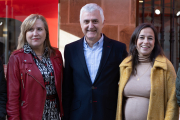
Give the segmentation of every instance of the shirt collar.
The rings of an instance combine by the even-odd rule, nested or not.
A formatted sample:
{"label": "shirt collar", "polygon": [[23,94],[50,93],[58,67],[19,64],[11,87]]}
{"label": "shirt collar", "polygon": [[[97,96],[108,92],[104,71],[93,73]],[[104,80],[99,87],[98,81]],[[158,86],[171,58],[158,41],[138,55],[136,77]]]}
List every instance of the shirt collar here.
{"label": "shirt collar", "polygon": [[[30,53],[34,56],[36,56],[36,54],[28,43],[25,43],[23,47],[24,51],[24,53],[28,53],[26,54]],[[46,47],[42,56],[46,56],[48,53],[48,47]]]}
{"label": "shirt collar", "polygon": [[[103,47],[101,46],[103,46],[103,42],[104,38],[103,33],[101,37],[93,46]],[[84,38],[84,42],[83,45],[84,43],[84,48],[88,48],[89,46],[86,40],[85,41],[85,36]]]}

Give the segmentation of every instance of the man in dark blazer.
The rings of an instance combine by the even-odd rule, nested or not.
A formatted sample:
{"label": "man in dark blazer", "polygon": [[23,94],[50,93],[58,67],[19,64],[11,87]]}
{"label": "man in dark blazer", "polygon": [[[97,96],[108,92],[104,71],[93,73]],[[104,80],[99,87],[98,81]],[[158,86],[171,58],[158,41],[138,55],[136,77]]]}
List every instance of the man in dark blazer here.
{"label": "man in dark blazer", "polygon": [[0,57],[0,120],[5,120],[6,118],[6,110],[7,96],[7,85],[4,74],[4,68]]}
{"label": "man in dark blazer", "polygon": [[117,41],[110,39],[103,34],[101,32],[104,25],[104,17],[102,8],[95,4],[91,3],[86,5],[81,9],[80,14],[80,22],[82,30],[85,36],[79,40],[69,44],[65,46],[64,59],[65,57],[65,65],[63,85],[63,98],[64,116],[64,120],[115,120],[116,112],[117,101],[118,89],[118,83],[120,74],[119,73],[119,65],[126,56],[127,56],[126,45]]}

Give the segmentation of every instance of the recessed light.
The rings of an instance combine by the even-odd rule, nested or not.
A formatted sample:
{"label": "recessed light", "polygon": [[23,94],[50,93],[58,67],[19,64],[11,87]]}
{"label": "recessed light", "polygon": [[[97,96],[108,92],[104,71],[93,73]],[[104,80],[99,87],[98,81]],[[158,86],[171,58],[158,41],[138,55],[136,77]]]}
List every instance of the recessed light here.
{"label": "recessed light", "polygon": [[180,15],[180,11],[178,11],[176,15],[179,16]]}
{"label": "recessed light", "polygon": [[158,16],[160,14],[160,10],[158,9],[156,9],[155,12]]}

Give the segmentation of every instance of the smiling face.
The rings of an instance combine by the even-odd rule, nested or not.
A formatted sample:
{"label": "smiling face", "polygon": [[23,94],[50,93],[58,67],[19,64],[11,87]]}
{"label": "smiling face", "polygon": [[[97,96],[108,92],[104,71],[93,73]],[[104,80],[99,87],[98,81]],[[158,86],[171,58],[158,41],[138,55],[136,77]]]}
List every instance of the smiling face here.
{"label": "smiling face", "polygon": [[140,55],[144,56],[146,55],[150,55],[152,51],[154,48],[155,40],[154,31],[149,27],[142,29],[138,37],[137,44],[137,50],[139,54]]}
{"label": "smiling face", "polygon": [[40,49],[42,50],[44,46],[44,42],[46,38],[46,31],[44,27],[44,23],[41,21],[43,20],[37,19],[33,26],[26,32],[26,39],[29,44],[33,50]]}
{"label": "smiling face", "polygon": [[82,14],[81,19],[80,21],[82,30],[85,36],[86,40],[88,44],[92,44],[92,45],[98,41],[101,37],[101,35],[102,29],[104,25],[104,20],[103,23],[100,15],[100,12],[97,10],[93,10],[95,11],[89,12],[84,11]]}

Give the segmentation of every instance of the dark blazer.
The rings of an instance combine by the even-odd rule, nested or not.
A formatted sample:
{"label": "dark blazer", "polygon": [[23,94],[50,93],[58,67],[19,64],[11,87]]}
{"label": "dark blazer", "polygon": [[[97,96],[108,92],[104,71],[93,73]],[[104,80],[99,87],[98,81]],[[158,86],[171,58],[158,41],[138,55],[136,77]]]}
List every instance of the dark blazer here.
{"label": "dark blazer", "polygon": [[180,66],[179,66],[177,74],[176,83],[176,92],[177,102],[180,107]]}
{"label": "dark blazer", "polygon": [[0,60],[0,120],[5,120],[6,113],[6,109],[7,95],[7,86],[6,81],[4,75],[4,69],[1,59]]}
{"label": "dark blazer", "polygon": [[99,67],[94,83],[92,84],[89,73],[87,67],[84,54],[83,45],[84,38],[69,44],[65,46],[64,59],[65,57],[65,66],[63,86],[63,104],[65,116],[64,117],[65,120],[115,120],[117,103],[118,86],[119,76],[120,76],[119,69],[119,65],[126,56],[127,56],[126,45],[117,41],[107,38],[104,34],[104,39],[102,55]]}

